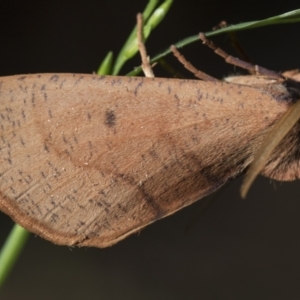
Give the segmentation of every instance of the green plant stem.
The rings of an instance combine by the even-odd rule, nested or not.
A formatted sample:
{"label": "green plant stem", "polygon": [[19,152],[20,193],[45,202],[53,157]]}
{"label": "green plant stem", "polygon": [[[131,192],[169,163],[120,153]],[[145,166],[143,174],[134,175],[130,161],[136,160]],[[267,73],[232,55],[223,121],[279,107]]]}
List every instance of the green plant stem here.
{"label": "green plant stem", "polygon": [[29,236],[29,232],[22,227],[17,224],[15,224],[4,244],[1,250],[0,255],[0,288],[1,288],[10,271],[11,271],[15,263]]}

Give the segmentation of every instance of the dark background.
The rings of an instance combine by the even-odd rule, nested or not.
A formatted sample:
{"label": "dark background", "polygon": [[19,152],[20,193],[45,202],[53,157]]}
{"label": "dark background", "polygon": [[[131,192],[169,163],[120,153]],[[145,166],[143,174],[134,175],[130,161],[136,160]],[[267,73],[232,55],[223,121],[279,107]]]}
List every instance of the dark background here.
{"label": "dark background", "polygon": [[[167,218],[152,225],[112,247],[106,249],[84,248],[79,249],[54,245],[38,237],[31,236],[23,252],[0,294],[1,299],[15,300],[20,299],[234,299],[300,299],[299,281],[300,277],[300,217],[300,182],[280,183],[259,177],[246,200],[241,200],[239,194],[241,178],[228,185],[213,205],[202,213],[187,234],[186,229],[194,219],[201,205],[201,201]],[[0,3],[0,76],[6,75],[41,72],[72,72],[91,73],[95,71],[108,50],[118,51],[135,23],[135,14],[145,8],[146,0],[116,1],[71,0],[33,1],[2,1]],[[148,55],[153,55],[173,43],[202,31],[207,31],[224,19],[233,24],[266,18],[298,8],[294,0],[276,1],[276,5],[271,1],[204,0],[190,1],[176,1],[164,21],[155,31],[147,43]],[[280,71],[300,67],[299,23],[257,29],[238,33],[239,40],[253,61],[268,68]],[[227,65],[199,42],[183,50],[186,57],[201,69],[219,78],[235,70]],[[4,241],[13,225],[12,220],[0,212],[0,243]],[[234,53],[225,34],[213,40],[228,51]],[[129,71],[140,62],[138,58],[123,71]]]}

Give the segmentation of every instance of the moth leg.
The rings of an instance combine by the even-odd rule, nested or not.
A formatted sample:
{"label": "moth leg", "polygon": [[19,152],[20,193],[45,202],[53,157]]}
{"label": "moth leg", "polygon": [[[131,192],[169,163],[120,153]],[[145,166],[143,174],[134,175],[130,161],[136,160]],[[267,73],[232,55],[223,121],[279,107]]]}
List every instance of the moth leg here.
{"label": "moth leg", "polygon": [[189,71],[196,77],[202,80],[207,81],[219,81],[219,80],[199,70],[195,67],[188,61],[185,58],[178,50],[173,44],[170,48],[170,49],[174,55],[185,68]]}
{"label": "moth leg", "polygon": [[199,33],[199,38],[204,42],[202,43],[206,45],[209,47],[218,55],[224,58],[224,60],[228,63],[239,67],[248,70],[251,74],[251,72],[255,72],[255,74],[264,75],[279,80],[283,80],[285,79],[281,75],[276,72],[262,67],[257,65],[254,65],[245,61],[239,59],[239,58],[231,56],[220,48],[216,46],[213,42],[207,39],[204,33]]}
{"label": "moth leg", "polygon": [[[229,37],[230,43],[235,50],[238,54],[241,59],[249,63],[253,64],[253,63],[243,48],[239,42],[235,31],[230,31],[227,33]],[[213,26],[213,31],[223,28],[229,27],[226,21],[224,20],[222,21],[214,27]],[[252,75],[254,75],[253,72],[248,72]]]}
{"label": "moth leg", "polygon": [[151,66],[149,62],[149,58],[147,55],[146,47],[145,47],[143,35],[143,18],[141,13],[140,12],[137,16],[137,34],[138,46],[141,57],[142,63],[141,67],[146,77],[151,77],[151,78],[155,77]]}

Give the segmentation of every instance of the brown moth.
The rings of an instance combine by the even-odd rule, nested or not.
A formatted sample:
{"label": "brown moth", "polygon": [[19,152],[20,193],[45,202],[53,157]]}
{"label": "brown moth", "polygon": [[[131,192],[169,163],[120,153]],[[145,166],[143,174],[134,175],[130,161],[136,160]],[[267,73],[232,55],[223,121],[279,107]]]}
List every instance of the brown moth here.
{"label": "brown moth", "polygon": [[[229,181],[243,173],[252,161],[255,153],[268,133],[274,125],[299,98],[300,89],[294,81],[291,87],[288,81],[284,83],[262,76],[234,77],[224,82],[154,78],[102,76],[77,74],[37,74],[0,77],[0,193],[0,209],[25,228],[57,244],[102,247],[110,246],[158,219],[165,217],[213,192]],[[298,121],[271,155],[261,174],[277,180],[291,180],[299,178],[299,135],[300,125]]]}

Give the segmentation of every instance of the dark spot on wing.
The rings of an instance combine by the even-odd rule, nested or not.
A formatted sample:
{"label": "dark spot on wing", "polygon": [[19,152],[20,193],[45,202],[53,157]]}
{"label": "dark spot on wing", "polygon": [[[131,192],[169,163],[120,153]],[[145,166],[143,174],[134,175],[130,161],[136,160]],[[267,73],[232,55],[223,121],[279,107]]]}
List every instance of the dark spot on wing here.
{"label": "dark spot on wing", "polygon": [[110,109],[108,110],[106,110],[105,115],[105,125],[107,125],[109,127],[114,127],[116,123],[116,116],[114,111]]}

